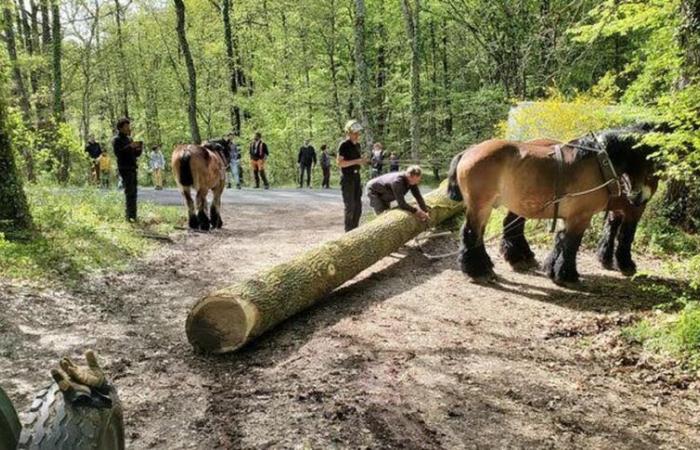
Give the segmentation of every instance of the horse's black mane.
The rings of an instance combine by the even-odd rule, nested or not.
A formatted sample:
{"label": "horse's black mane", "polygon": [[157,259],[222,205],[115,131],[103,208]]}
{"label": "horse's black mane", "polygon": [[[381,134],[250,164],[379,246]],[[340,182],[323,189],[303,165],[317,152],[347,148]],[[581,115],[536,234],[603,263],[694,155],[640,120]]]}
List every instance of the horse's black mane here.
{"label": "horse's black mane", "polygon": [[643,145],[638,147],[638,145],[645,134],[658,129],[655,124],[647,122],[641,122],[630,126],[608,129],[592,134],[590,133],[580,138],[568,142],[573,145],[576,150],[576,160],[585,159],[593,157],[601,150],[606,150],[614,164],[630,158],[633,152],[644,155],[644,158],[653,151],[649,146]]}

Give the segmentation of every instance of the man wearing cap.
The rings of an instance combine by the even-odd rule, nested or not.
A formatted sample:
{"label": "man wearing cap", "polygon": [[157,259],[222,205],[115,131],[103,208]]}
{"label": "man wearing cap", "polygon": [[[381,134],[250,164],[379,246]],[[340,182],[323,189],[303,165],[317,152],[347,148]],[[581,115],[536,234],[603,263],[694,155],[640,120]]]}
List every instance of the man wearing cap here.
{"label": "man wearing cap", "polygon": [[337,155],[337,163],[341,171],[341,187],[345,210],[345,231],[348,232],[358,227],[362,211],[362,188],[360,174],[360,167],[367,162],[362,156],[361,149],[359,142],[360,138],[360,133],[363,128],[361,124],[355,120],[350,120],[345,126],[346,139],[339,146]]}
{"label": "man wearing cap", "polygon": [[[428,208],[421,194],[419,187],[422,177],[422,169],[418,166],[411,166],[402,172],[390,172],[373,179],[367,183],[367,194],[371,205],[377,215],[381,214],[390,208],[390,203],[395,200],[398,204],[398,207],[415,215],[419,220],[424,221],[429,219]],[[408,204],[405,199],[405,195],[410,191],[418,203],[418,208]]]}

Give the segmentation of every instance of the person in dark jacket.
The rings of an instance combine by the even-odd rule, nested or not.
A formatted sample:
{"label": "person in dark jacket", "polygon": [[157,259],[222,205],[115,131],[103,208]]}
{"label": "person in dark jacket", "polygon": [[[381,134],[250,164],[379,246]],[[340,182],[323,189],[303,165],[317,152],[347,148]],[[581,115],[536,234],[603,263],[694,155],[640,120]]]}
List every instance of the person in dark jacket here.
{"label": "person in dark jacket", "polygon": [[302,188],[303,186],[304,173],[306,172],[306,181],[307,187],[310,187],[311,175],[312,168],[317,164],[317,158],[315,148],[311,146],[308,139],[306,139],[303,146],[299,149],[298,158],[298,165],[300,173],[299,182],[299,187]]}
{"label": "person in dark jacket", "polygon": [[89,135],[88,142],[85,148],[85,152],[88,153],[92,163],[91,166],[91,178],[93,183],[99,184],[100,180],[100,173],[99,160],[102,154],[103,150],[100,144],[96,141],[94,135]]}
{"label": "person in dark jacket", "polygon": [[383,145],[378,142],[374,143],[370,159],[371,170],[371,174],[372,178],[382,175],[383,171],[384,157]]}
{"label": "person in dark jacket", "polygon": [[265,169],[266,161],[269,155],[269,151],[266,143],[262,141],[262,137],[260,132],[256,132],[253,141],[250,146],[249,153],[255,181],[255,188],[260,188],[260,177],[262,179],[265,189],[269,189],[269,184],[266,176]]}
{"label": "person in dark jacket", "polygon": [[[425,221],[429,219],[428,209],[422,196],[419,187],[422,177],[422,169],[418,166],[410,166],[405,172],[391,172],[373,179],[367,183],[367,194],[371,205],[377,215],[382,213],[389,209],[391,201],[396,201],[399,208],[416,215],[418,219]],[[405,199],[405,195],[410,191],[418,204],[418,208],[408,204]]]}
{"label": "person in dark jacket", "polygon": [[361,166],[367,163],[366,159],[362,157],[360,142],[360,134],[363,129],[362,125],[356,120],[350,120],[345,126],[346,138],[339,146],[337,156],[337,163],[342,172],[341,181],[341,187],[345,210],[345,231],[348,232],[358,227],[362,212],[362,189],[360,173]]}
{"label": "person in dark jacket", "polygon": [[390,166],[389,168],[390,172],[395,172],[399,171],[400,167],[399,166],[399,160],[395,153],[392,152],[390,155]]}
{"label": "person in dark jacket", "polygon": [[323,175],[322,188],[326,188],[326,189],[330,188],[330,179],[331,159],[328,153],[326,144],[323,144],[321,147],[320,163]]}
{"label": "person in dark jacket", "polygon": [[131,222],[135,222],[137,218],[137,158],[141,155],[143,147],[143,142],[135,142],[130,138],[131,133],[130,120],[126,118],[122,118],[116,123],[117,134],[114,138],[112,144],[117,161],[118,170],[121,177],[125,195],[126,219]]}

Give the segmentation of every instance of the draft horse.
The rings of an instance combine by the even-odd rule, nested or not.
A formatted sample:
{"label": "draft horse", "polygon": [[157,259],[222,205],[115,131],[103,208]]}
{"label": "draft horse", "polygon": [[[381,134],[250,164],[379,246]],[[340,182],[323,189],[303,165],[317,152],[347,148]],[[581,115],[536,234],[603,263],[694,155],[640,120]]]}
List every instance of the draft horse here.
{"label": "draft horse", "polygon": [[[173,173],[188,210],[189,222],[189,228],[207,231],[211,228],[222,228],[223,222],[220,214],[221,208],[221,196],[225,187],[227,168],[230,162],[230,155],[227,148],[215,142],[206,142],[201,145],[189,144],[176,146],[173,152],[171,161]],[[207,204],[207,195],[210,190],[214,193],[208,216],[206,212]],[[190,188],[196,192],[196,209],[191,193]]]}
{"label": "draft horse", "polygon": [[556,234],[554,248],[544,262],[544,269],[555,283],[577,282],[579,277],[576,265],[576,256],[584,231],[588,228],[593,215],[607,209],[611,203],[611,186],[616,186],[620,200],[640,207],[648,201],[656,187],[655,164],[647,157],[656,149],[639,144],[643,134],[650,130],[647,124],[633,127],[603,131],[599,136],[589,135],[553,148],[543,144],[501,140],[489,140],[476,145],[455,157],[450,168],[448,191],[454,200],[464,201],[466,208],[466,220],[462,230],[462,243],[459,260],[464,273],[477,280],[493,278],[493,264],[484,246],[484,230],[494,206],[504,205],[510,213],[504,223],[508,229],[502,246],[506,260],[513,264],[534,261],[534,257],[523,235],[525,219],[563,218],[565,228]]}
{"label": "draft horse", "polygon": [[[597,248],[597,259],[606,270],[619,270],[623,275],[630,276],[636,274],[636,264],[632,258],[631,249],[639,222],[646,208],[648,202],[658,189],[659,177],[658,172],[652,171],[648,174],[643,187],[643,195],[630,202],[626,195],[618,196],[611,196],[605,212],[603,233]],[[535,258],[524,235],[525,219],[509,211],[503,222],[504,229],[501,244],[501,253],[514,269],[521,270],[538,266]],[[551,139],[535,139],[526,143],[553,148],[564,143]],[[638,125],[644,133],[645,125]]]}

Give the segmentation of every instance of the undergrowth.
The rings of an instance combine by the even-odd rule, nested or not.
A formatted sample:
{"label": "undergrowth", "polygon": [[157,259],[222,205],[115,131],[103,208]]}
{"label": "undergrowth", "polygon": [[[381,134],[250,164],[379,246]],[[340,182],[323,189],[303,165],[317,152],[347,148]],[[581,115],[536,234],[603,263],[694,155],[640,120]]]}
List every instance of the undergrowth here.
{"label": "undergrowth", "polygon": [[75,281],[94,271],[110,268],[122,268],[133,258],[144,254],[156,246],[158,242],[146,236],[168,234],[180,220],[180,211],[173,207],[165,207],[143,202],[138,203],[140,221],[137,225],[128,224],[124,218],[124,195],[118,191],[104,192],[92,188],[58,189],[47,187],[28,187],[27,192],[36,230],[24,236],[15,236],[11,239],[0,234],[0,274],[8,278],[38,281],[48,279],[70,282]]}

